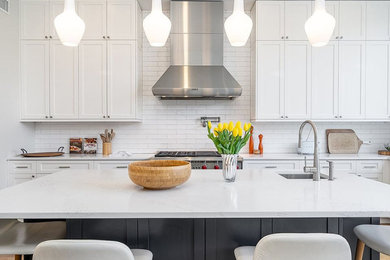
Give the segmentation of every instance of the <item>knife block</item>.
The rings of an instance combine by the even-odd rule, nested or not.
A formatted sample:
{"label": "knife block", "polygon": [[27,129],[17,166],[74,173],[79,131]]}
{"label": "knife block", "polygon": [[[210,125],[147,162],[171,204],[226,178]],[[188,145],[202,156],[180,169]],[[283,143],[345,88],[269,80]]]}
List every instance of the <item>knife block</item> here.
{"label": "knife block", "polygon": [[104,156],[108,156],[108,155],[112,154],[112,143],[110,142],[105,142],[107,143],[103,143],[103,150],[102,152]]}

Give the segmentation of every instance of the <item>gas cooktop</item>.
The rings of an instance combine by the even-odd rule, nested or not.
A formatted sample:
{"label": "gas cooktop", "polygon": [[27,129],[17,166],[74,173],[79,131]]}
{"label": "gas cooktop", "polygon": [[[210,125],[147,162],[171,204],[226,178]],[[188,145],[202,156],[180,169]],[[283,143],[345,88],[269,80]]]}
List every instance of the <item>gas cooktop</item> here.
{"label": "gas cooktop", "polygon": [[212,151],[160,151],[154,156],[157,157],[221,157],[221,156],[218,152]]}

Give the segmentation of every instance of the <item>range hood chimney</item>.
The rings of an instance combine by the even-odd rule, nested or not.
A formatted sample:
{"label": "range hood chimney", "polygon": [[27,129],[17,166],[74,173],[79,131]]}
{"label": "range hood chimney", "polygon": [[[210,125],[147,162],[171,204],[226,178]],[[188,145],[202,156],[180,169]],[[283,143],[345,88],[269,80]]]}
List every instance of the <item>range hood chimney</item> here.
{"label": "range hood chimney", "polygon": [[211,1],[207,2],[197,1],[171,1],[171,19],[172,23],[171,40],[171,65],[153,87],[152,90],[153,94],[164,99],[232,99],[241,95],[242,89],[239,84],[226,69],[223,65],[223,19],[224,15],[223,2],[219,1]]}

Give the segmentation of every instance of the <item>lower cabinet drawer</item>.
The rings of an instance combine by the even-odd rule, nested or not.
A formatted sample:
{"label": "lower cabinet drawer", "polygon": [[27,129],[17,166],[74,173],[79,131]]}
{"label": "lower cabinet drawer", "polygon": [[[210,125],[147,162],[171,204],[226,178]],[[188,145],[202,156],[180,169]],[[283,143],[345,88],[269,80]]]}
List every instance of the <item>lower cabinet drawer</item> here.
{"label": "lower cabinet drawer", "polygon": [[36,172],[36,162],[9,162],[8,164],[10,174],[11,173],[32,173]]}
{"label": "lower cabinet drawer", "polygon": [[58,162],[60,161],[52,162],[46,161],[44,162],[38,162],[37,165],[37,172],[40,173],[52,173],[57,172],[62,170],[73,169],[79,169],[83,170],[90,169],[93,167],[91,167],[92,163],[90,162],[74,162],[66,161]]}
{"label": "lower cabinet drawer", "polygon": [[[337,174],[337,172],[350,173],[356,173],[356,161],[352,161],[336,160],[330,160],[334,162],[334,166],[335,174]],[[329,162],[328,164],[327,160],[320,160],[321,173],[326,174],[330,173],[329,172]],[[313,161],[309,162],[312,163],[312,162]]]}
{"label": "lower cabinet drawer", "polygon": [[125,162],[121,161],[117,162],[112,162],[113,161],[109,162],[94,162],[94,169],[101,170],[105,170],[122,169],[127,169],[130,162]]}
{"label": "lower cabinet drawer", "polygon": [[10,184],[9,182],[9,186],[18,184],[26,182],[38,178],[38,175],[40,174],[32,173],[14,173],[16,174],[12,174],[12,179]]}
{"label": "lower cabinet drawer", "polygon": [[244,161],[243,168],[244,169],[269,169],[288,170],[295,170],[299,168],[299,162],[297,161]]}

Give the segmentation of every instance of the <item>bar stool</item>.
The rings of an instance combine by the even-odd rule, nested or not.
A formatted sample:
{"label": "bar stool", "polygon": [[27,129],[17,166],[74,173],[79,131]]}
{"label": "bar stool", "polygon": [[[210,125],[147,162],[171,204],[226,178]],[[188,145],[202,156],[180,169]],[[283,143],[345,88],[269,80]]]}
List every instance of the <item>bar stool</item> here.
{"label": "bar stool", "polygon": [[366,245],[376,251],[383,254],[390,255],[390,226],[376,225],[365,224],[354,227],[354,234],[358,237],[358,241],[356,251],[355,260],[362,260],[365,246]]}
{"label": "bar stool", "polygon": [[248,247],[250,246],[239,247],[234,250],[236,260],[280,260],[291,259],[310,260],[314,259],[319,260],[351,260],[351,252],[348,242],[341,236],[335,234],[317,233],[309,233],[305,234],[301,233],[280,233],[266,236],[259,241],[256,247]]}
{"label": "bar stool", "polygon": [[141,249],[130,249],[122,243],[114,241],[92,240],[53,240],[51,241],[46,241],[38,245],[34,251],[33,260],[70,260],[68,259],[77,260],[93,260],[97,259],[102,260],[152,260],[153,255],[150,251]]}
{"label": "bar stool", "polygon": [[61,221],[29,223],[25,223],[14,220],[0,220],[0,255],[15,255],[15,260],[20,260],[22,255],[32,255],[35,248],[38,244],[44,241],[54,239],[61,239],[65,238],[66,232],[66,223]]}

